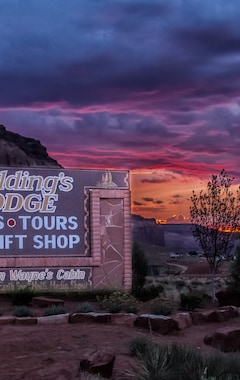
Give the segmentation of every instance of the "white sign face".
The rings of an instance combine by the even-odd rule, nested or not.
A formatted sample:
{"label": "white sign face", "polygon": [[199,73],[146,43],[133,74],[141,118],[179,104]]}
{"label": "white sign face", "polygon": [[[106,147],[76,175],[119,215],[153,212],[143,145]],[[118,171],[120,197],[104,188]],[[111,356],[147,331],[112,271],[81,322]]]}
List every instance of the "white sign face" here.
{"label": "white sign face", "polygon": [[59,169],[5,169],[0,171],[0,256],[86,256],[85,244],[88,238],[89,224],[89,188],[129,188],[128,179],[128,172],[124,171],[109,172],[95,171],[83,171]]}

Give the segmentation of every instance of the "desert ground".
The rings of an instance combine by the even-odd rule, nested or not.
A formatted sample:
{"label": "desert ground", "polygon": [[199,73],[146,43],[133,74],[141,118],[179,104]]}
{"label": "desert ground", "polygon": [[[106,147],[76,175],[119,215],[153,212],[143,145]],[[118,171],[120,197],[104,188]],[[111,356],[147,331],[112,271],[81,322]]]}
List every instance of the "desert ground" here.
{"label": "desert ground", "polygon": [[[11,325],[0,325],[1,335],[0,364],[0,380],[73,380],[80,379],[78,372],[80,359],[87,349],[109,349],[116,354],[116,359],[114,365],[113,380],[126,380],[131,378],[125,372],[131,369],[131,365],[134,359],[129,356],[129,342],[134,338],[138,336],[149,336],[158,342],[167,343],[176,342],[192,346],[205,353],[213,352],[215,349],[204,344],[203,339],[206,334],[212,333],[220,327],[220,323],[211,323],[199,326],[194,326],[170,335],[162,335],[139,329],[134,326],[86,323],[79,323],[75,324],[43,325],[39,324],[26,326],[13,324]],[[191,270],[190,266],[185,272],[189,274],[196,275],[206,274],[206,266],[202,262],[200,266],[194,265]],[[240,316],[227,322],[221,323],[221,327],[226,326],[239,326],[240,320]],[[3,315],[10,313],[10,306],[8,302],[1,300],[0,306],[3,311]],[[75,303],[68,301],[65,305],[67,312],[74,311]],[[42,311],[37,308],[34,315],[39,315]]]}

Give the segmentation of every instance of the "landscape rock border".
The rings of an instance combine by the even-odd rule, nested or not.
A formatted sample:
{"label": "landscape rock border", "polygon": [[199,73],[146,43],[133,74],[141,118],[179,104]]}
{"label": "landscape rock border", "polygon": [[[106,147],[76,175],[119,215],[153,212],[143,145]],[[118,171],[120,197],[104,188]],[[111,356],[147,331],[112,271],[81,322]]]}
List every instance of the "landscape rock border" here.
{"label": "landscape rock border", "polygon": [[226,306],[216,310],[212,310],[188,312],[181,312],[171,316],[158,315],[152,314],[140,314],[140,315],[124,313],[102,313],[98,312],[80,313],[70,313],[47,316],[35,317],[26,317],[0,316],[0,325],[14,324],[19,325],[26,325],[43,324],[41,325],[54,324],[81,323],[100,323],[118,325],[123,325],[134,326],[158,332],[162,334],[170,334],[171,332],[178,331],[191,327],[193,325],[201,325],[207,323],[219,323],[227,321],[232,318],[239,317],[240,315],[240,308],[233,306]]}

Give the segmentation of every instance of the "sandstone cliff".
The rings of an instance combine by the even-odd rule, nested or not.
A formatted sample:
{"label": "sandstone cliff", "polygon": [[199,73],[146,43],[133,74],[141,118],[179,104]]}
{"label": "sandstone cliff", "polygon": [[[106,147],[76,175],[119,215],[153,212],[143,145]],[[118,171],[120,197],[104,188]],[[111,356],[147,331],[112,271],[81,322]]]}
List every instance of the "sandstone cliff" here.
{"label": "sandstone cliff", "polygon": [[39,141],[32,138],[28,138],[12,132],[6,130],[6,128],[2,125],[0,125],[0,166],[27,167],[37,167],[42,166],[53,167],[61,167],[56,160],[52,159],[48,154],[46,149]]}

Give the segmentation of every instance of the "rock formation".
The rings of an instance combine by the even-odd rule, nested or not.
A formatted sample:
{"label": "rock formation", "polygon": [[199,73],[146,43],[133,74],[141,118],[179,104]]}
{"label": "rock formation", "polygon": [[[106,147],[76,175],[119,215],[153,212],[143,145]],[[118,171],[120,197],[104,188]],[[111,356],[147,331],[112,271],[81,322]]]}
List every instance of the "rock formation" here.
{"label": "rock formation", "polygon": [[35,167],[46,166],[52,168],[61,167],[56,160],[52,159],[48,154],[46,149],[39,141],[32,138],[28,138],[12,132],[6,130],[4,126],[0,124],[0,167],[8,166],[19,167]]}

